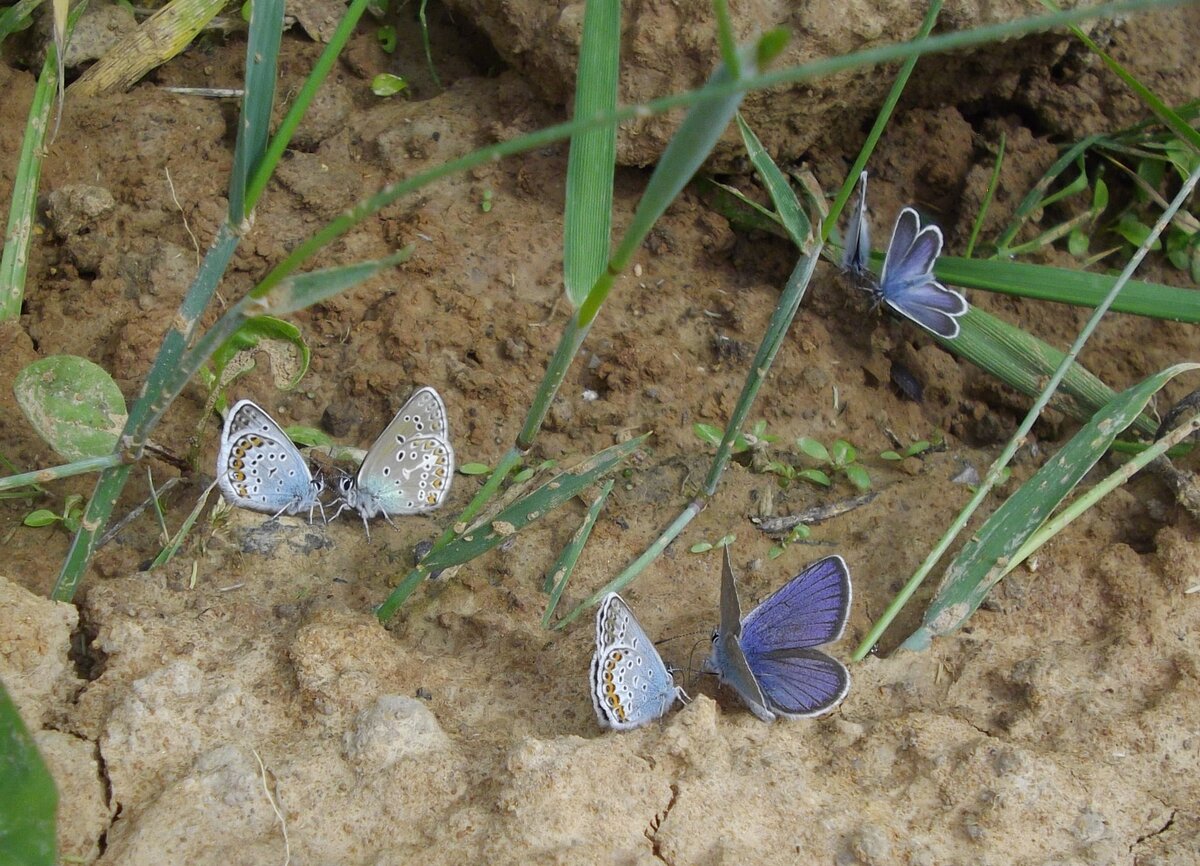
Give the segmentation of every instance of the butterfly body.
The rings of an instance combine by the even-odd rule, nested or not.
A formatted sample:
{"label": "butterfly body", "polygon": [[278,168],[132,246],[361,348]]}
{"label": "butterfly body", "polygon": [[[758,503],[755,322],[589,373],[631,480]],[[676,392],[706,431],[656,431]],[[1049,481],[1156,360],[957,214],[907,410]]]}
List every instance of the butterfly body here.
{"label": "butterfly body", "polygon": [[815,647],[839,639],[847,621],[851,597],[850,575],[843,559],[833,555],[810,565],[742,619],[729,555],[726,549],[722,578],[720,627],[714,632],[712,652],[702,670],[718,675],[721,682],[732,687],[755,715],[764,720],[813,717],[834,708],[849,690],[849,673],[843,665]]}
{"label": "butterfly body", "polygon": [[589,681],[593,705],[599,725],[617,730],[629,730],[659,719],[678,700],[687,700],[687,695],[674,681],[653,644],[637,622],[628,606],[617,593],[609,593],[598,608],[596,622],[596,647],[591,664]]}
{"label": "butterfly body", "polygon": [[932,272],[943,245],[942,232],[933,224],[921,228],[916,210],[905,207],[897,217],[878,284],[870,289],[879,303],[884,303],[896,312],[939,336],[948,339],[957,338],[960,328],[957,319],[968,311],[968,303],[962,294],[941,284]]}
{"label": "butterfly body", "polygon": [[307,462],[277,423],[262,409],[250,400],[241,400],[226,415],[217,459],[217,482],[225,498],[236,506],[262,512],[293,515],[308,510],[311,523],[313,509],[324,509],[319,497],[324,488],[323,480],[313,478]]}
{"label": "butterfly body", "polygon": [[454,453],[449,439],[447,413],[443,401],[434,389],[425,386],[412,395],[369,449],[356,476],[340,479],[339,490],[343,506],[359,513],[365,524],[373,517],[416,514],[435,509],[443,503],[450,487],[454,468]]}

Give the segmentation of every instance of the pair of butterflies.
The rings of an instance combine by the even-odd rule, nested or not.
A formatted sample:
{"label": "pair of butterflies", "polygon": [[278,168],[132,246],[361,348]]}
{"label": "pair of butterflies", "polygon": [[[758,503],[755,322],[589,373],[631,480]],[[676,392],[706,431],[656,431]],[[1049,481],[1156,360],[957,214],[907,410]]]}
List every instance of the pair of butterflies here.
{"label": "pair of butterflies", "polygon": [[[338,479],[338,516],[344,508],[359,512],[369,535],[369,518],[422,513],[440,507],[450,489],[454,466],[454,453],[449,439],[446,407],[437,391],[426,386],[414,392],[367,452],[356,475]],[[217,480],[224,497],[236,506],[274,515],[297,514],[319,508],[324,517],[324,505],[320,498],[325,488],[324,480],[313,476],[308,463],[281,428],[264,410],[248,399],[234,405],[226,417],[218,454]]]}
{"label": "pair of butterflies", "polygon": [[881,303],[944,339],[955,339],[961,331],[957,319],[968,311],[968,303],[962,294],[943,285],[933,276],[933,267],[942,249],[943,239],[940,229],[932,224],[922,228],[916,211],[908,206],[897,217],[878,284],[871,281],[867,265],[870,251],[869,227],[866,215],[866,193],[867,171],[862,171],[859,181],[859,198],[848,228],[840,269],[850,274]]}
{"label": "pair of butterflies", "polygon": [[[815,717],[833,708],[847,695],[850,675],[844,665],[815,647],[837,640],[846,626],[852,594],[849,571],[841,556],[830,556],[810,565],[743,618],[727,547],[721,577],[720,625],[713,633],[711,653],[701,669],[733,688],[756,716],[763,720]],[[589,672],[593,704],[600,726],[622,731],[637,727],[663,716],[677,699],[686,700],[654,646],[619,595],[610,592],[603,601],[596,616],[596,649]]]}

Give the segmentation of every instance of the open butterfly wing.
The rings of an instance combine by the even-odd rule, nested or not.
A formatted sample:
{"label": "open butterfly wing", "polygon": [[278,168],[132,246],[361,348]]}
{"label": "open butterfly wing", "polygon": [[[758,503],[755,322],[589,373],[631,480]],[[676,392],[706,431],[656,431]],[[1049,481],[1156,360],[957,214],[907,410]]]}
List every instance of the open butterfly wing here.
{"label": "open butterfly wing", "polygon": [[752,611],[742,623],[741,644],[746,655],[819,646],[838,639],[844,630],[852,597],[850,575],[844,559],[837,555],[827,557],[809,565]]}
{"label": "open butterfly wing", "polygon": [[819,650],[799,648],[759,652],[746,651],[746,659],[761,690],[767,708],[775,714],[790,718],[803,718],[819,715],[835,707],[847,694],[850,681],[848,672],[844,665]]}
{"label": "open butterfly wing", "polygon": [[908,253],[920,229],[918,216],[913,208],[904,208],[897,217],[883,263],[880,281],[881,290],[894,279],[903,268],[902,263],[907,259]]}
{"label": "open butterfly wing", "polygon": [[929,275],[942,249],[943,241],[940,229],[935,225],[930,225],[920,230],[918,216],[913,208],[904,208],[899,215],[888,250],[880,283],[880,290],[887,296]]}
{"label": "open butterfly wing", "polygon": [[904,316],[943,338],[950,339],[957,337],[960,329],[957,317],[964,315],[968,309],[968,302],[960,293],[944,286],[928,276],[923,281],[906,288],[901,292],[885,299],[889,306]]}

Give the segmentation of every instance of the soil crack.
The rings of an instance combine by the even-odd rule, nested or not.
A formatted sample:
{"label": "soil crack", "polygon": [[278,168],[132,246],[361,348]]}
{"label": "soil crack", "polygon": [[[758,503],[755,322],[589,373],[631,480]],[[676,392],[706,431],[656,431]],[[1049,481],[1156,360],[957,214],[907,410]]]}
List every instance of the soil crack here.
{"label": "soil crack", "polygon": [[1169,830],[1175,822],[1178,811],[1177,809],[1172,809],[1166,821],[1158,828],[1140,836],[1136,840],[1134,844],[1130,846],[1129,850],[1131,854],[1139,846],[1161,835]]}
{"label": "soil crack", "polygon": [[659,830],[666,820],[678,799],[679,793],[679,787],[674,782],[671,786],[671,797],[664,810],[656,814],[651,820],[645,832],[646,837],[651,841],[653,856],[669,866],[674,866],[662,852],[657,836]]}

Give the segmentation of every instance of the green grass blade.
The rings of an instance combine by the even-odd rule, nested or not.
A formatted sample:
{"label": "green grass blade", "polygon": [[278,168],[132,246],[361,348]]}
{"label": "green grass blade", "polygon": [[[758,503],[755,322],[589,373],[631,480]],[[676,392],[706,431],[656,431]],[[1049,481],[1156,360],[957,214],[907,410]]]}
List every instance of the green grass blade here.
{"label": "green grass blade", "polygon": [[27,22],[32,12],[41,4],[42,0],[20,0],[15,4],[9,7],[0,14],[0,44],[10,35],[29,26]]}
{"label": "green grass blade", "polygon": [[1015,210],[1009,226],[996,241],[997,255],[1003,259],[1011,255],[1010,247],[1022,227],[1041,206],[1050,188],[1061,174],[1091,148],[1107,137],[1103,133],[1086,137],[1069,148],[1047,170],[1039,181],[1025,196]]}
{"label": "green grass blade", "polygon": [[589,509],[584,519],[546,577],[547,585],[546,589],[550,594],[542,621],[543,628],[549,628],[555,610],[568,584],[582,550],[590,536],[595,523],[614,485],[614,481],[609,479]]}
{"label": "green grass blade", "polygon": [[294,134],[320,87],[334,67],[343,48],[353,32],[368,4],[368,0],[353,0],[348,5],[346,11],[320,56],[295,97],[254,171],[245,193],[246,211],[252,211],[255,207]]}
{"label": "green grass blade", "polygon": [[407,261],[415,248],[410,245],[385,258],[304,273],[290,278],[277,286],[270,294],[257,300],[252,306],[263,314],[281,316],[299,311],[321,301],[345,291],[389,268],[395,267]]}
{"label": "green grass blade", "polygon": [[201,494],[192,510],[183,522],[179,529],[157,556],[150,566],[150,570],[166,564],[174,557],[207,504],[208,498],[218,482],[214,481]]}
{"label": "green grass blade", "polygon": [[901,645],[904,650],[924,650],[933,638],[947,634],[959,628],[979,606],[1009,567],[1014,555],[1043,524],[1053,511],[1106,452],[1116,437],[1138,417],[1147,403],[1168,381],[1182,373],[1200,369],[1200,364],[1178,364],[1120,393],[1015,493],[999,507],[965,545],[947,571],[945,579],[926,612],[923,624]]}
{"label": "green grass blade", "polygon": [[[935,270],[938,277],[945,283],[1030,298],[1095,308],[1107,295],[1117,280],[1115,276],[1018,262],[947,257],[939,257]],[[1200,292],[1150,282],[1130,280],[1122,290],[1111,308],[1115,311],[1192,324],[1200,322]]]}
{"label": "green grass blade", "polygon": [[[700,167],[720,138],[736,113],[744,94],[742,89],[733,89],[721,98],[703,99],[690,110],[668,144],[654,171],[640,200],[630,225],[610,260],[607,270],[591,288],[579,309],[577,319],[582,329],[590,327],[613,284],[614,275],[623,271],[658,219]],[[721,64],[701,91],[716,92],[735,80],[729,67]],[[758,43],[741,48],[741,67],[751,74],[757,71]]]}
{"label": "green grass blade", "polygon": [[58,799],[57,790],[33,740],[2,683],[0,683],[0,754],[3,758],[0,762],[0,864],[7,866],[54,866],[56,859],[55,815]]}
{"label": "green grass blade", "polygon": [[[564,222],[564,283],[567,296],[573,307],[577,309],[601,273],[610,254],[613,186],[617,129],[615,124],[581,131],[572,136],[568,162]],[[578,118],[613,112],[616,108],[620,47],[620,3],[614,0],[586,3],[578,69],[574,112]]]}
{"label": "green grass blade", "polygon": [[761,181],[771,197],[776,209],[775,214],[788,236],[799,250],[803,251],[811,247],[812,225],[786,177],[770,157],[753,131],[739,113],[736,119],[747,153]]}
{"label": "green grass blade", "polygon": [[439,549],[435,548],[422,561],[393,591],[377,611],[378,618],[385,623],[429,574],[471,561],[501,543],[507,538],[585,490],[615,468],[643,444],[650,434],[644,434],[626,442],[612,446],[592,456],[573,468],[560,473],[523,498],[505,508],[485,524],[467,529],[456,539]]}
{"label": "green grass blade", "polygon": [[[27,276],[30,246],[36,221],[37,202],[50,110],[59,86],[56,48],[51,44],[48,49],[28,113],[15,175],[8,220],[0,262],[0,322],[20,316]],[[69,16],[67,30],[68,36],[86,5],[81,3]]]}
{"label": "green grass blade", "polygon": [[[823,242],[827,241],[855,187],[861,174],[889,122],[920,55],[912,54],[905,59],[895,80],[877,115],[873,125],[849,172],[832,204],[821,235]],[[914,40],[924,40],[932,31],[942,8],[942,0],[931,0],[925,18]]]}
{"label": "green grass blade", "polygon": [[974,249],[999,184],[1006,146],[1006,133],[1001,132],[996,159],[980,209],[972,226],[965,253],[965,259],[972,259]]}
{"label": "green grass blade", "polygon": [[274,104],[278,54],[283,28],[284,0],[255,0],[251,5],[251,16],[247,43],[244,93],[231,173],[229,193],[229,223],[239,228],[248,215],[246,190],[263,157],[270,132],[271,115]]}
{"label": "green grass blade", "polygon": [[[976,307],[971,307],[966,315],[959,319],[962,331],[956,340],[938,341],[949,351],[971,362],[1022,393],[1035,397],[1042,393],[1048,378],[1061,365],[1066,354],[1035,337]],[[1113,398],[1113,390],[1076,361],[1067,372],[1059,389],[1052,398],[1050,405],[1077,420],[1085,421]],[[1158,425],[1148,416],[1141,416],[1136,423],[1136,428],[1143,434],[1152,435]]]}
{"label": "green grass blade", "polygon": [[75,476],[100,471],[120,465],[123,461],[120,454],[108,454],[103,456],[82,459],[58,466],[45,468],[33,471],[0,478],[0,492],[19,489],[26,486],[45,484]]}

